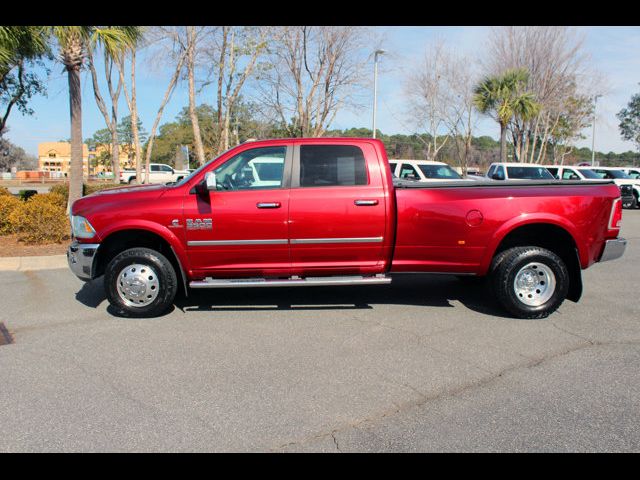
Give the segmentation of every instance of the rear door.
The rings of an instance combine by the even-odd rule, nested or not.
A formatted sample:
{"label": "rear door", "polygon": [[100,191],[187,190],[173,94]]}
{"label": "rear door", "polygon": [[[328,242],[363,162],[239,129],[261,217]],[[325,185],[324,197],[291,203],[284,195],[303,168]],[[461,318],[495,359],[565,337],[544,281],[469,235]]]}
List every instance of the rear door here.
{"label": "rear door", "polygon": [[294,157],[289,209],[289,232],[292,267],[295,274],[346,274],[379,272],[383,265],[383,246],[386,225],[385,198],[379,161],[372,145],[364,142],[357,144],[297,144],[294,149]]}

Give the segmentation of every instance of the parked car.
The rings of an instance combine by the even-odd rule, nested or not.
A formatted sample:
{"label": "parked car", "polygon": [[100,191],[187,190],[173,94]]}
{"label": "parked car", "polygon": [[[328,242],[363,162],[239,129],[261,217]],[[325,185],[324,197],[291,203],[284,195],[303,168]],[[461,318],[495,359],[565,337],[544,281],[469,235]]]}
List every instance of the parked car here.
{"label": "parked car", "polygon": [[[149,183],[155,184],[162,183],[177,182],[189,175],[189,170],[176,170],[168,164],[149,163]],[[137,183],[136,170],[128,169],[120,171],[120,183]],[[145,176],[145,170],[143,167],[141,174],[143,184]]]}
{"label": "parked car", "polygon": [[612,180],[622,188],[624,186],[629,186],[624,189],[630,189],[631,191],[632,201],[625,201],[629,208],[635,208],[639,206],[640,192],[640,181],[635,180],[632,178],[621,169],[613,167],[601,167],[590,167],[594,172],[602,178]]}
{"label": "parked car", "polygon": [[505,162],[493,162],[490,166],[486,174],[487,178],[494,180],[553,180],[554,178],[544,166],[527,163]]}
{"label": "parked car", "polygon": [[630,179],[634,182],[633,192],[636,202],[636,207],[640,208],[640,167],[621,167],[616,169],[621,171],[628,175]]}
{"label": "parked car", "polygon": [[[557,309],[566,298],[578,302],[582,291],[581,268],[622,256],[627,242],[619,236],[622,213],[619,189],[611,181],[593,182],[531,181],[479,182],[456,180],[437,182],[393,180],[384,146],[379,140],[347,138],[300,138],[259,141],[238,145],[209,162],[175,185],[147,185],[96,192],[72,203],[72,242],[68,251],[69,268],[81,279],[90,280],[104,275],[106,297],[117,313],[132,316],[157,316],[171,306],[178,289],[215,289],[244,287],[380,285],[390,283],[395,275],[420,272],[489,277],[499,303],[515,317],[544,318]],[[281,175],[269,186],[247,178],[247,166],[262,159],[279,159]]]}
{"label": "parked car", "polygon": [[[553,165],[545,165],[548,171],[557,179],[569,181],[585,181],[587,182],[600,181],[603,177],[589,168],[575,166]],[[618,185],[620,189],[623,208],[635,208],[636,202],[633,193],[633,186],[627,183]]]}
{"label": "parked car", "polygon": [[389,162],[392,173],[400,179],[416,180],[424,182],[438,181],[457,180],[462,179],[461,175],[447,164],[443,162],[420,160],[391,159]]}

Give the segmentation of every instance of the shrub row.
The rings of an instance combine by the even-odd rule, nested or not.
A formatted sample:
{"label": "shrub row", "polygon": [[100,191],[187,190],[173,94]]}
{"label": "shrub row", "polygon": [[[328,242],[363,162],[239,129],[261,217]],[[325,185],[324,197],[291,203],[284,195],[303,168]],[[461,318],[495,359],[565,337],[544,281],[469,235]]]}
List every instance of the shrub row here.
{"label": "shrub row", "polygon": [[55,242],[59,243],[69,238],[70,230],[69,220],[66,214],[66,200],[64,196],[58,193],[37,194],[23,201],[11,195],[0,195],[0,235],[17,234],[19,240],[29,244],[38,244]]}
{"label": "shrub row", "polygon": [[[19,198],[12,195],[6,188],[0,187],[0,235],[17,234],[19,240],[29,244],[58,243],[69,238],[70,232],[69,220],[66,211],[69,189],[68,184],[61,184],[51,187],[49,194],[38,194],[31,190],[20,191]],[[83,185],[83,196],[108,188],[113,188],[115,184],[103,184]]]}

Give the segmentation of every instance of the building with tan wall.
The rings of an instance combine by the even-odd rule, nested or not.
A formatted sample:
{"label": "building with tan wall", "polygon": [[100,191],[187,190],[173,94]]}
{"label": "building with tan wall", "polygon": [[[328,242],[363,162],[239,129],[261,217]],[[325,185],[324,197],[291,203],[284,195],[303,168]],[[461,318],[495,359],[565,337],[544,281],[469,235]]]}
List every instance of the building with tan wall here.
{"label": "building with tan wall", "polygon": [[[44,142],[38,144],[38,161],[39,171],[48,172],[53,176],[68,176],[71,157],[71,144],[68,142]],[[110,170],[110,161],[107,162],[108,166],[101,164],[96,164],[98,159],[110,150],[110,146],[98,145],[95,150],[89,150],[87,144],[83,144],[83,172],[84,176],[93,175]],[[130,167],[130,159],[122,147],[119,155],[121,168],[126,168]]]}

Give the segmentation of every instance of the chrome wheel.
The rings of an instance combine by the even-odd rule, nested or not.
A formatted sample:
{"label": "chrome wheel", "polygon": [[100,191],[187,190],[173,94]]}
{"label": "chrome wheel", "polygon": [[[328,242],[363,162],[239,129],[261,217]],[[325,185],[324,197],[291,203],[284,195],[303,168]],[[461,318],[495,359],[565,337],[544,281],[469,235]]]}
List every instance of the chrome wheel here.
{"label": "chrome wheel", "polygon": [[526,265],[519,270],[515,276],[513,286],[516,297],[519,301],[526,305],[536,307],[544,304],[553,296],[556,286],[556,278],[552,270],[547,266],[541,263],[533,262]]}
{"label": "chrome wheel", "polygon": [[160,285],[158,276],[152,267],[142,264],[131,264],[122,269],[117,278],[117,291],[121,299],[127,306],[134,307],[144,307],[150,304],[157,298]]}

